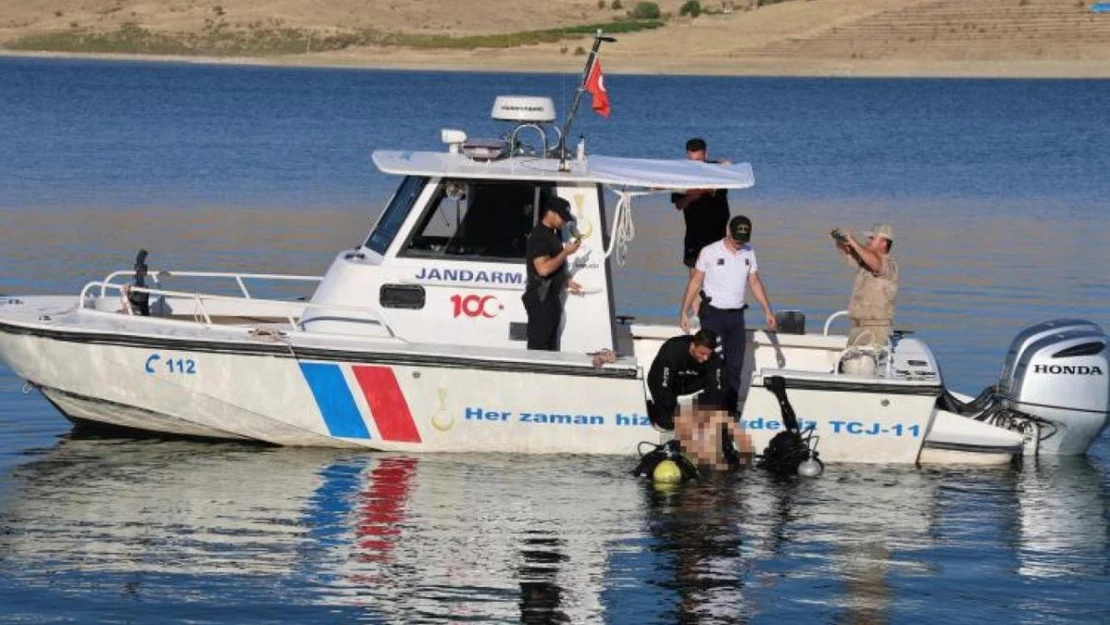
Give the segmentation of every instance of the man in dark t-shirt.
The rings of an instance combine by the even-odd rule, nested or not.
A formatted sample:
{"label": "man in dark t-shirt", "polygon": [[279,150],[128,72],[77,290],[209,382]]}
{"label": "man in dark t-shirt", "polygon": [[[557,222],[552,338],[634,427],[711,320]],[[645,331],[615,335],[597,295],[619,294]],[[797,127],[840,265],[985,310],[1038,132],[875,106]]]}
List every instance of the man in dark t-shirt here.
{"label": "man in dark t-shirt", "polygon": [[660,348],[648,372],[647,383],[652,400],[648,403],[648,413],[653,423],[664,429],[673,429],[679,396],[692,394],[702,390],[702,404],[709,406],[723,406],[725,393],[722,358],[716,353],[718,339],[715,333],[709,330],[702,330],[693,335],[680,335],[667,340]]}
{"label": "man in dark t-shirt", "polygon": [[578,238],[564,246],[559,233],[566,223],[574,220],[569,204],[566,200],[556,196],[548,196],[543,205],[540,221],[533,229],[527,240],[526,270],[527,282],[522,300],[528,316],[527,331],[527,349],[558,351],[558,332],[562,314],[561,294],[565,287],[576,293],[580,290],[577,284],[567,276],[566,260],[581,247]]}
{"label": "man in dark t-shirt", "polygon": [[[698,255],[703,247],[720,239],[729,221],[730,213],[726,189],[691,189],[681,193],[673,193],[671,199],[677,209],[683,212],[686,229],[683,248],[683,263],[692,271]],[[707,160],[707,146],[705,140],[700,138],[691,138],[686,145],[687,158],[694,161],[716,162]]]}

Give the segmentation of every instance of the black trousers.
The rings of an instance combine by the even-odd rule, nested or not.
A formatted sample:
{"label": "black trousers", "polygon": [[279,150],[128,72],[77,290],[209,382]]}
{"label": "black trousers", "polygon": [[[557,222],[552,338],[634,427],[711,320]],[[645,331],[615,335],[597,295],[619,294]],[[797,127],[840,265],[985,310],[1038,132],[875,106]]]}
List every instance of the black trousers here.
{"label": "black trousers", "polygon": [[130,303],[134,314],[142,316],[150,316],[149,297],[148,293],[142,292],[144,293],[132,293],[129,298]]}
{"label": "black trousers", "polygon": [[704,306],[701,312],[701,327],[713,331],[718,335],[725,366],[725,401],[729,411],[736,411],[742,380],[742,373],[746,349],[746,330],[744,316],[744,309],[733,309],[729,310],[716,308],[711,306]]}
{"label": "black trousers", "polygon": [[522,299],[525,307],[528,319],[526,332],[528,349],[539,350],[558,351],[558,333],[562,315],[562,304],[559,297],[552,292],[541,302],[535,293],[526,293]]}

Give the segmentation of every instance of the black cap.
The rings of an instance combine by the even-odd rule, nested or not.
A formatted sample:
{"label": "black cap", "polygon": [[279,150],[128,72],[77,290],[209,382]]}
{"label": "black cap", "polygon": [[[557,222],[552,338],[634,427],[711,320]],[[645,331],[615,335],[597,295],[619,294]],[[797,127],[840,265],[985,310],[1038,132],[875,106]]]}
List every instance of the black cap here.
{"label": "black cap", "polygon": [[741,215],[732,218],[729,222],[728,227],[728,233],[730,238],[737,243],[745,243],[749,242],[751,238],[752,226],[751,220],[745,216]]}
{"label": "black cap", "polygon": [[543,208],[544,212],[550,211],[555,213],[561,217],[564,221],[569,222],[576,221],[570,209],[570,205],[568,201],[558,196],[548,196],[543,203]]}

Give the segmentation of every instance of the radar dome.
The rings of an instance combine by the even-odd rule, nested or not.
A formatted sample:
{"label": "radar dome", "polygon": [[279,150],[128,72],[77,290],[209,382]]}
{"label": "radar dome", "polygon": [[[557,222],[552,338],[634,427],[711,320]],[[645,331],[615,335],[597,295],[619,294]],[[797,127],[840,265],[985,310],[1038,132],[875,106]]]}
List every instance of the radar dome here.
{"label": "radar dome", "polygon": [[552,99],[547,97],[513,96],[497,96],[493,105],[491,116],[494,120],[524,123],[554,123],[556,117],[554,105]]}

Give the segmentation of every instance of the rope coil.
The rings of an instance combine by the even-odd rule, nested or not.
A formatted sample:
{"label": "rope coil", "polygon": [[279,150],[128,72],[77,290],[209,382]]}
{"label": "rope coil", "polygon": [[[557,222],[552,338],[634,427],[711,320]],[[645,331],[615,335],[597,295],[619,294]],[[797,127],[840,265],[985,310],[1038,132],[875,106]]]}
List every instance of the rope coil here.
{"label": "rope coil", "polygon": [[618,191],[620,198],[615,209],[614,220],[614,234],[609,248],[603,256],[607,259],[615,253],[614,260],[618,266],[625,266],[629,244],[635,239],[635,228],[632,216],[632,199],[637,196],[647,195],[651,192]]}

